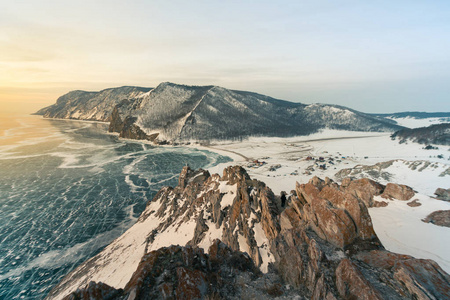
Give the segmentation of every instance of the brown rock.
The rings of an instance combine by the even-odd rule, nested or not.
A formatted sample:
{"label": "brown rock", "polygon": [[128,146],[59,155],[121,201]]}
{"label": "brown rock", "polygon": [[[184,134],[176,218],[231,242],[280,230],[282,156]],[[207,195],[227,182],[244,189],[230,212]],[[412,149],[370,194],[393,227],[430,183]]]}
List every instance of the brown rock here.
{"label": "brown rock", "polygon": [[410,200],[415,194],[415,193],[413,189],[405,185],[398,184],[392,183],[388,183],[382,195],[381,195],[383,198],[390,199],[394,198],[400,200]]}
{"label": "brown rock", "polygon": [[450,276],[441,269],[438,264],[431,260],[417,259],[409,259],[398,262],[394,269],[394,279],[403,284],[410,293],[417,299],[450,299]]}
{"label": "brown rock", "polygon": [[381,194],[384,190],[384,186],[372,180],[365,178],[361,179],[350,181],[350,184],[346,187],[342,187],[346,192],[351,194],[364,203],[368,207],[373,207],[373,197]]}
{"label": "brown rock", "polygon": [[431,213],[424,219],[422,221],[427,223],[431,223],[440,226],[446,227],[450,227],[450,210],[440,210]]}
{"label": "brown rock", "polygon": [[450,201],[450,189],[447,189],[439,188],[433,193],[436,195],[436,199],[447,201]]}
{"label": "brown rock", "polygon": [[384,279],[384,283],[395,286],[399,293],[406,298],[421,299],[450,299],[450,277],[445,271],[440,268],[438,264],[431,260],[419,259],[406,255],[398,254],[382,250],[376,250],[368,252],[360,253],[355,257],[373,267],[383,269],[388,271],[389,277]]}
{"label": "brown rock", "polygon": [[357,229],[351,217],[347,214],[345,210],[334,208],[329,206],[326,200],[320,198],[316,198],[311,205],[313,212],[317,218],[318,226],[327,241],[336,246],[342,248],[351,243],[357,237]]}
{"label": "brown rock", "polygon": [[388,270],[392,269],[398,261],[403,260],[410,259],[414,259],[412,256],[399,254],[383,250],[372,250],[374,251],[358,253],[355,257],[359,260],[363,261],[369,265],[374,267],[381,268]]}
{"label": "brown rock", "polygon": [[266,236],[270,239],[274,239],[277,235],[280,230],[279,222],[278,224],[276,217],[279,213],[277,207],[274,202],[274,196],[272,192],[269,188],[265,187],[261,192],[261,223]]}
{"label": "brown rock", "polygon": [[323,188],[319,196],[324,198],[330,201],[335,206],[338,208],[343,209],[349,214],[356,226],[356,232],[358,237],[364,240],[371,239],[376,237],[373,227],[371,219],[366,206],[350,193],[346,192],[345,194],[337,188],[330,186],[328,186]]}
{"label": "brown rock", "polygon": [[176,272],[178,280],[178,285],[176,289],[176,295],[177,299],[203,299],[207,292],[208,287],[206,278],[204,273],[199,270],[190,270],[182,267],[178,267]]}
{"label": "brown rock", "polygon": [[342,178],[341,185],[344,189],[345,188],[349,186],[352,180],[350,177],[347,177],[343,179]]}
{"label": "brown rock", "polygon": [[411,207],[417,207],[423,205],[418,201],[420,200],[416,199],[415,200],[408,202],[407,205]]}
{"label": "brown rock", "polygon": [[345,299],[375,299],[379,300],[383,299],[379,292],[368,282],[364,276],[354,263],[347,259],[343,259],[339,265],[336,270],[336,286],[340,296]]}
{"label": "brown rock", "polygon": [[314,197],[317,197],[320,192],[320,191],[316,186],[311,183],[303,184],[299,184],[297,181],[296,185],[296,189],[297,197],[300,199],[305,199],[307,203],[311,204],[313,200]]}
{"label": "brown rock", "polygon": [[384,207],[388,206],[388,202],[384,201],[374,201],[373,203],[373,207]]}
{"label": "brown rock", "polygon": [[236,183],[236,182],[243,181],[251,179],[250,178],[245,169],[240,166],[229,166],[223,170],[223,175],[221,179],[223,181],[228,181],[230,185],[232,185]]}

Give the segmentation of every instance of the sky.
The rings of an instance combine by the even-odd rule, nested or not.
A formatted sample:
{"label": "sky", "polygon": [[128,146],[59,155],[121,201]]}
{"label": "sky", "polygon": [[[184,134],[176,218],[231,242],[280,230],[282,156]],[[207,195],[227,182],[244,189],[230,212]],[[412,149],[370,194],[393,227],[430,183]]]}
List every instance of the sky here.
{"label": "sky", "polygon": [[375,113],[409,111],[450,111],[450,1],[330,1],[217,1],[213,0],[171,1],[62,0],[58,1],[31,0],[13,1],[0,0],[0,112],[33,112],[40,108],[54,103],[59,96],[72,90],[96,90],[127,85],[154,87],[165,81],[191,85],[218,85],[226,88],[251,91],[294,102],[338,104],[362,111]]}

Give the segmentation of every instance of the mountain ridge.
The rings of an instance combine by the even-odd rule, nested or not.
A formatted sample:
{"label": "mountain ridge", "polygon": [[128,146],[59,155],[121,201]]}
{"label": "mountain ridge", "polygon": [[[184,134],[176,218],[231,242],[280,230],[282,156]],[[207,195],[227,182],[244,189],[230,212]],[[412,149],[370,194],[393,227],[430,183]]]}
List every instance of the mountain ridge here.
{"label": "mountain ridge", "polygon": [[121,137],[135,139],[147,139],[157,143],[166,142],[187,142],[191,140],[202,141],[244,138],[250,136],[284,136],[307,135],[324,128],[360,131],[395,131],[403,128],[386,119],[367,114],[338,105],[316,104],[307,105],[302,103],[291,102],[252,92],[232,90],[217,86],[190,86],[164,82],[153,88],[125,87],[107,89],[97,92],[73,91],[60,97],[54,105],[42,109],[37,112],[47,118],[61,118],[106,121],[110,121],[110,131],[119,133]]}

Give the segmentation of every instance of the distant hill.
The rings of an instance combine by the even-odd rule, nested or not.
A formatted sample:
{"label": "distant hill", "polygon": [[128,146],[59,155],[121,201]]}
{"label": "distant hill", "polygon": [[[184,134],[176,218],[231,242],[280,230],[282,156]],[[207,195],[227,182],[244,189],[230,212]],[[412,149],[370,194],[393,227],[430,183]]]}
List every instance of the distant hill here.
{"label": "distant hill", "polygon": [[407,141],[410,141],[422,144],[450,145],[450,123],[444,123],[442,124],[437,124],[426,127],[416,128],[412,129],[406,128],[399,130],[390,136],[394,139],[398,139],[401,144]]}
{"label": "distant hill", "polygon": [[370,115],[379,117],[390,118],[413,118],[417,119],[434,118],[450,118],[450,112],[430,112],[432,113],[426,112],[399,112],[395,113],[377,114],[370,114]]}
{"label": "distant hill", "polygon": [[96,92],[74,91],[60,97],[55,105],[42,109],[37,113],[49,118],[62,118],[88,120],[110,121],[110,131],[119,133],[121,137],[159,141],[182,142],[191,140],[232,139],[250,136],[284,136],[307,135],[324,128],[357,131],[394,131],[403,128],[397,125],[391,120],[363,113],[341,106],[321,104],[306,105],[277,99],[251,92],[231,90],[216,86],[193,86],[181,85],[165,82],[154,88],[128,87],[114,88]]}

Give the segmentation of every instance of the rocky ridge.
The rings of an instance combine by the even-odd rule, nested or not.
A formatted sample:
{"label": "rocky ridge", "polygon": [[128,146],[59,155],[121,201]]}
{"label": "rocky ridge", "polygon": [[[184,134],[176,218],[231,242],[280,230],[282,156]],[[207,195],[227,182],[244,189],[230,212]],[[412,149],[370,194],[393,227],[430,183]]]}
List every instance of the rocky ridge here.
{"label": "rocky ridge", "polygon": [[[367,207],[376,206],[375,196],[411,198],[415,194],[409,187],[392,184],[385,186],[368,179],[344,179],[341,185],[327,178],[323,180],[316,177],[305,184],[297,184],[283,208],[281,199],[262,182],[251,179],[242,167],[226,167],[222,176],[185,167],[180,175],[178,186],[161,189],[142,214],[137,223],[95,257],[87,261],[67,276],[49,294],[48,299],[61,299],[64,295],[71,299],[102,299],[95,295],[110,295],[111,299],[190,298],[231,299],[254,295],[261,299],[275,297],[303,297],[313,299],[441,299],[449,297],[450,277],[435,262],[392,253],[384,249],[374,231]],[[261,280],[270,283],[269,287],[261,288]]]}

